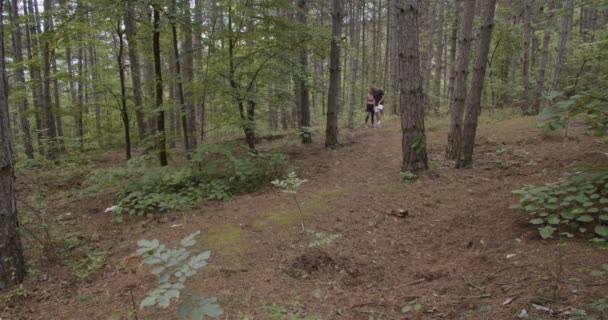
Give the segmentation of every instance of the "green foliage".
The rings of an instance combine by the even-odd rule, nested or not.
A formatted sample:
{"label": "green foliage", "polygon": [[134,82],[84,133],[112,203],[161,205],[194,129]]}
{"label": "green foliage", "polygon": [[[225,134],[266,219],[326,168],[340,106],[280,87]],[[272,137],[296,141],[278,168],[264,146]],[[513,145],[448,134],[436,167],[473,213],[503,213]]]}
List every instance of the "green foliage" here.
{"label": "green foliage", "polygon": [[572,310],[572,316],[567,319],[570,320],[608,320],[608,299],[604,298],[600,298],[602,299],[597,300],[592,303],[592,307],[597,316],[592,315],[588,315],[584,310],[576,309]]}
{"label": "green foliage", "polygon": [[[586,125],[599,137],[604,137],[608,132],[608,97],[603,93],[589,91],[570,96],[564,95],[563,99],[552,106],[545,108],[539,117],[539,126],[554,130],[566,127],[569,119],[579,116],[583,117]],[[563,94],[555,92],[551,95],[556,98]]]}
{"label": "green foliage", "polygon": [[271,319],[282,320],[316,320],[319,318],[315,316],[307,316],[303,315],[298,312],[293,313],[289,311],[285,307],[275,305],[267,306],[270,314]]}
{"label": "green foliage", "polygon": [[286,179],[282,180],[276,179],[278,180],[271,181],[272,184],[287,191],[295,191],[299,186],[305,182],[309,181],[304,179],[303,180],[298,178],[295,172],[291,171],[287,176]]}
{"label": "green foliage", "polygon": [[573,237],[573,233],[582,233],[592,229],[596,236],[591,240],[602,246],[608,245],[608,171],[594,173],[581,173],[554,183],[549,183],[539,187],[530,186],[513,192],[521,196],[521,200],[511,208],[525,211],[532,215],[531,224],[538,225],[539,234],[544,239],[553,237],[558,230],[562,231],[559,236]]}
{"label": "green foliage", "polygon": [[133,216],[143,216],[161,212],[187,209],[200,200],[226,201],[234,195],[254,191],[271,180],[282,175],[287,161],[286,155],[279,150],[264,148],[259,148],[257,153],[252,153],[236,144],[229,143],[203,145],[193,153],[190,162],[183,166],[150,167],[147,158],[137,158],[129,162],[126,168],[98,171],[92,174],[88,181],[100,186],[121,184],[121,188],[116,197],[117,209],[113,211],[120,213],[127,213]]}
{"label": "green foliage", "polygon": [[[207,250],[197,254],[191,254],[189,248],[196,244],[195,237],[201,232],[198,231],[182,239],[178,248],[172,249],[167,248],[157,240],[141,240],[137,241],[138,248],[136,253],[143,258],[143,263],[153,267],[151,273],[157,276],[157,286],[147,292],[145,297],[140,303],[140,308],[157,305],[163,308],[167,308],[173,299],[178,299],[186,289],[186,280],[196,274],[197,270],[207,265],[211,252]],[[196,295],[191,295],[178,306],[178,319],[203,320],[205,316],[214,317],[223,314],[223,310],[217,303],[215,298],[206,298]]]}
{"label": "green foliage", "polygon": [[74,274],[81,280],[89,278],[92,275],[96,273],[104,266],[105,258],[104,254],[93,252],[87,252],[85,256],[75,265],[74,270]]}
{"label": "green foliage", "polygon": [[421,310],[422,309],[422,305],[419,303],[418,303],[416,299],[412,300],[411,300],[408,304],[403,307],[402,307],[401,311],[402,313],[417,312]]}
{"label": "green foliage", "polygon": [[402,182],[407,183],[413,182],[417,180],[418,179],[418,175],[410,171],[400,172],[400,177]]}

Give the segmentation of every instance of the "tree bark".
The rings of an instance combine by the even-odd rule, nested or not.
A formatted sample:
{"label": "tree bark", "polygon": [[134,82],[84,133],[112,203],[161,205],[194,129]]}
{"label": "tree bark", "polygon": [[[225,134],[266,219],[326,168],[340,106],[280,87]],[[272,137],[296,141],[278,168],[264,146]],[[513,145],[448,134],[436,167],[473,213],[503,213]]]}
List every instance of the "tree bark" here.
{"label": "tree bark", "polygon": [[460,4],[462,0],[454,0],[454,16],[452,22],[451,36],[450,45],[450,67],[448,88],[447,97],[449,101],[449,110],[453,109],[452,108],[452,101],[454,89],[454,85],[456,76],[456,63],[457,43],[459,30],[460,20],[461,5]]}
{"label": "tree bark", "polygon": [[442,62],[444,47],[444,39],[443,35],[444,31],[444,24],[445,4],[443,0],[437,0],[439,1],[438,5],[439,15],[437,38],[438,43],[435,57],[436,63],[434,78],[433,95],[433,108],[435,115],[439,115],[440,111],[441,103],[441,81],[442,71],[444,67]]}
{"label": "tree bark", "polygon": [[428,160],[426,150],[426,142],[424,122],[424,109],[422,98],[419,51],[418,10],[417,0],[398,0],[396,4],[397,22],[399,26],[399,66],[402,77],[400,87],[402,143],[402,151],[403,155],[402,172],[424,170],[428,169]]}
{"label": "tree bark", "polygon": [[551,37],[553,30],[554,20],[554,0],[548,0],[547,17],[547,21],[543,35],[543,39],[541,59],[538,71],[537,84],[535,94],[534,103],[534,107],[533,114],[539,114],[541,106],[543,100],[543,96],[545,81],[546,66],[548,62],[549,56],[549,50]]}
{"label": "tree bark", "polygon": [[188,125],[188,139],[190,146],[190,150],[194,150],[197,145],[195,99],[195,93],[193,80],[194,78],[194,56],[192,23],[192,19],[189,0],[183,3],[184,15],[184,20],[183,29],[184,39],[182,47],[183,68],[182,72],[183,76],[184,96],[184,103]]}
{"label": "tree bark", "polygon": [[143,110],[143,103],[141,77],[141,70],[139,58],[139,53],[137,39],[137,32],[135,12],[134,8],[135,4],[132,0],[125,1],[125,32],[128,45],[128,54],[130,65],[133,96],[138,133],[138,137],[140,142],[145,138],[146,132],[145,116]]}
{"label": "tree bark", "polygon": [[48,147],[45,155],[47,159],[54,159],[57,154],[57,137],[55,121],[55,117],[53,112],[51,82],[51,55],[50,44],[53,30],[52,25],[52,14],[53,10],[51,0],[44,0],[43,4],[45,13],[42,55],[43,77],[42,85],[43,89],[43,114],[44,132],[45,136],[48,140]]}
{"label": "tree bark", "polygon": [[126,159],[129,160],[131,159],[131,145],[130,134],[129,117],[127,107],[127,102],[125,80],[125,69],[123,57],[124,55],[124,46],[123,35],[124,31],[122,30],[121,21],[120,17],[117,21],[117,25],[116,30],[118,38],[118,45],[119,45],[117,57],[116,56],[119,73],[121,93],[121,117],[123,122],[125,141],[125,151]]}
{"label": "tree bark", "polygon": [[475,0],[463,0],[463,14],[461,26],[461,33],[459,39],[459,44],[457,64],[456,68],[452,104],[450,124],[448,135],[447,156],[450,159],[456,160],[459,151],[461,147],[462,123],[467,91],[467,79],[469,67],[469,63],[472,35],[472,27],[474,16]]}
{"label": "tree bark", "polygon": [[[24,91],[26,86],[25,77],[25,71],[23,65],[23,52],[22,45],[21,24],[19,21],[19,9],[18,11],[19,0],[12,0],[11,6],[10,17],[13,32],[12,34],[13,50],[16,67],[15,72],[15,80]],[[28,114],[28,100],[25,92],[24,92],[19,95],[18,103],[19,107],[19,119],[25,151],[25,153],[28,159],[34,159],[34,151],[32,141],[30,124]]]}
{"label": "tree bark", "polygon": [[359,62],[358,58],[359,46],[359,30],[358,26],[359,18],[358,10],[359,6],[353,5],[352,14],[351,18],[352,20],[350,28],[350,34],[351,46],[354,52],[349,56],[349,65],[351,70],[350,77],[350,98],[348,118],[348,127],[352,129],[354,126],[354,115],[355,107],[361,105],[361,103],[357,103],[356,87],[356,83],[358,72],[358,68]]}
{"label": "tree bark", "polygon": [[[309,131],[302,131],[304,128],[309,128],[311,124],[310,119],[310,102],[308,85],[306,84],[306,80],[308,73],[308,58],[306,42],[304,36],[299,36],[302,40],[303,44],[300,45],[298,55],[300,68],[300,72],[296,79],[296,86],[300,87],[297,91],[299,95],[299,99],[300,115],[299,119],[300,129],[302,132],[302,138],[301,142],[304,144],[312,143],[312,136]],[[297,21],[303,25],[307,25],[307,13],[308,9],[307,0],[298,0],[297,5],[299,10],[296,15]]]}
{"label": "tree bark", "polygon": [[530,68],[529,64],[531,33],[531,0],[525,0],[524,9],[524,20],[522,55],[522,88],[520,105],[523,114],[526,115],[530,114],[529,105],[529,72]]}
{"label": "tree bark", "polygon": [[163,85],[160,55],[160,13],[157,7],[153,6],[153,45],[154,67],[156,90],[155,94],[156,94],[155,108],[157,110],[157,131],[159,136],[158,139],[158,153],[160,166],[168,166],[166,146],[165,123],[165,118],[163,102]]}
{"label": "tree bark", "polygon": [[[7,79],[5,63],[4,37],[0,37],[0,249],[0,291],[22,282],[25,276],[25,266],[19,234],[19,224],[17,218],[16,195],[16,188],[9,116]],[[0,0],[0,35],[4,34],[3,33],[4,0]]]}
{"label": "tree bark", "polygon": [[[44,129],[40,115],[43,109],[42,87],[38,84],[42,83],[40,66],[37,64],[31,64],[28,69],[30,76],[30,88],[32,95],[34,109],[36,112],[34,113],[36,128],[36,133],[39,151],[43,156],[45,153],[43,138]],[[28,0],[26,6],[24,1],[24,16],[28,18],[29,28],[26,28],[26,40],[28,45],[26,45],[28,59],[39,61],[40,57],[38,42],[39,26],[39,17],[34,11],[34,5],[32,0]]]}
{"label": "tree bark", "polygon": [[431,82],[432,60],[433,55],[434,51],[434,38],[436,25],[436,21],[435,17],[437,8],[437,4],[438,0],[429,0],[433,2],[432,3],[431,11],[430,12],[428,26],[429,26],[428,33],[428,43],[425,52],[424,64],[423,89],[423,101],[426,106],[430,107],[432,103],[432,99],[430,99],[430,86]]}
{"label": "tree bark", "polygon": [[[189,135],[190,131],[188,121],[188,111],[186,108],[184,96],[183,83],[180,60],[179,47],[178,49],[177,31],[175,18],[173,18],[171,22],[172,36],[173,42],[173,50],[175,62],[175,79],[177,86],[177,94],[180,104],[182,132],[185,152],[188,160],[190,159],[190,155],[192,148],[190,144]],[[173,0],[172,4],[173,8],[173,14],[175,15],[177,12],[177,4],[176,0]]]}
{"label": "tree bark", "polygon": [[396,2],[399,0],[390,0],[391,15],[390,32],[392,36],[392,44],[390,48],[391,51],[390,56],[391,63],[390,86],[390,101],[392,104],[391,113],[394,115],[398,114],[398,108],[400,108],[399,94],[400,86],[400,80],[399,55],[398,56],[399,48],[399,43],[400,39],[399,34],[399,27],[397,20],[398,11],[396,9]]}
{"label": "tree bark", "polygon": [[325,146],[332,149],[338,146],[338,112],[340,109],[340,103],[339,94],[341,90],[340,44],[342,32],[343,8],[343,0],[332,0],[331,5],[332,29],[332,33],[330,57],[330,73],[328,99],[327,116],[326,129]]}
{"label": "tree bark", "polygon": [[554,61],[551,82],[551,90],[555,91],[559,90],[559,79],[562,67],[562,64],[565,57],[567,41],[569,36],[570,28],[570,16],[572,13],[573,0],[562,0],[562,10],[565,11],[560,18],[560,22],[557,46]]}
{"label": "tree bark", "polygon": [[468,99],[463,134],[462,149],[460,150],[457,165],[458,168],[470,167],[472,165],[476,131],[478,118],[481,108],[481,100],[490,44],[493,29],[496,0],[485,0],[482,19],[479,39],[471,84],[470,94]]}

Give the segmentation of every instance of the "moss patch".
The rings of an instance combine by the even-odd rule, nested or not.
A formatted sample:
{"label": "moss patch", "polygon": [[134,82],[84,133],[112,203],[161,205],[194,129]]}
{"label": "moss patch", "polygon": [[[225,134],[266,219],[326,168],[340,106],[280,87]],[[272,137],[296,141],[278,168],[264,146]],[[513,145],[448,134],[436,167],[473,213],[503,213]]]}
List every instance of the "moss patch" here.
{"label": "moss patch", "polygon": [[242,238],[242,231],[240,227],[232,224],[223,225],[212,227],[206,231],[207,233],[203,242],[206,247],[218,250],[224,253],[232,254],[242,252],[245,248],[245,244]]}

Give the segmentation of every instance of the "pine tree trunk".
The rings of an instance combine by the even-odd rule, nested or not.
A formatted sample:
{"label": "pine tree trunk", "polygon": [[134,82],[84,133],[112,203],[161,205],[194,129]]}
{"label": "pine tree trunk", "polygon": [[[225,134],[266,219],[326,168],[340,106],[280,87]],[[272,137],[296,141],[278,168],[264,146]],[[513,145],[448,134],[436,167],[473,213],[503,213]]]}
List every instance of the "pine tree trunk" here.
{"label": "pine tree trunk", "polygon": [[437,39],[438,44],[435,57],[436,63],[434,78],[433,95],[433,108],[435,115],[440,115],[441,99],[441,81],[442,71],[444,67],[442,62],[444,47],[444,39],[443,35],[444,31],[444,22],[445,4],[443,0],[439,0],[438,6],[439,14],[438,26]]}
{"label": "pine tree trunk", "polygon": [[48,140],[48,147],[45,156],[49,159],[54,159],[57,154],[57,137],[55,121],[55,117],[53,112],[51,82],[51,60],[50,41],[52,40],[50,35],[52,32],[52,12],[53,12],[51,0],[44,0],[43,4],[45,13],[44,23],[45,37],[43,37],[42,57],[43,75],[42,88],[43,86],[43,116],[44,132],[45,136]]}
{"label": "pine tree trunk", "polygon": [[529,63],[531,32],[531,0],[525,0],[524,9],[524,21],[522,55],[522,89],[520,105],[523,115],[530,115],[529,104],[529,72],[530,68]]}
{"label": "pine tree trunk", "polygon": [[[10,126],[9,121],[8,94],[5,59],[4,37],[0,37],[0,249],[0,290],[6,289],[12,286],[22,282],[25,276],[25,266],[19,234],[19,226],[17,218],[16,193],[16,189]],[[4,1],[0,0],[0,35],[4,34],[3,26],[4,6]]]}
{"label": "pine tree trunk", "polygon": [[390,94],[392,106],[391,110],[393,115],[397,115],[400,107],[399,95],[400,85],[400,79],[399,57],[398,55],[400,38],[399,35],[399,26],[397,22],[397,16],[398,12],[396,9],[396,2],[399,0],[389,0],[390,2],[391,13],[390,33],[393,40],[390,49],[391,50],[390,57],[391,72],[390,79]]}
{"label": "pine tree trunk", "polygon": [[449,82],[448,87],[447,98],[449,102],[449,110],[453,109],[452,108],[452,101],[454,89],[454,85],[456,76],[456,62],[457,44],[459,27],[460,23],[461,3],[462,0],[454,0],[454,16],[452,22],[451,38],[450,43],[450,63]]}
{"label": "pine tree trunk", "polygon": [[53,98],[55,121],[56,121],[57,137],[58,147],[61,152],[65,154],[66,150],[64,141],[64,137],[62,121],[62,116],[60,99],[58,75],[57,60],[54,48],[51,52],[51,57],[53,80]]}
{"label": "pine tree trunk", "polygon": [[136,37],[137,33],[137,29],[135,21],[136,19],[133,0],[125,1],[125,27],[126,39],[128,43],[128,54],[131,73],[131,79],[135,111],[138,133],[138,137],[140,142],[145,138],[146,132],[145,116],[143,110],[143,103],[141,77],[141,70],[140,66],[138,45]]}
{"label": "pine tree trunk", "polygon": [[[99,88],[100,79],[98,70],[96,66],[97,66],[99,62],[97,56],[97,48],[92,44],[89,48],[89,65],[92,66],[91,68],[92,89],[93,93],[93,102],[95,118],[95,124],[98,144],[101,148],[104,144],[104,131],[102,125],[102,117],[100,100],[102,94]],[[95,39],[94,35],[92,39]]]}
{"label": "pine tree trunk", "polygon": [[448,135],[447,156],[450,159],[456,160],[459,151],[461,147],[462,123],[467,91],[467,79],[469,67],[469,61],[472,37],[472,27],[474,16],[475,0],[463,0],[463,14],[461,26],[461,33],[459,38],[458,57],[455,75],[450,124]]}
{"label": "pine tree trunk", "polygon": [[398,0],[395,7],[397,22],[399,26],[399,66],[402,77],[400,87],[402,143],[403,162],[402,167],[402,172],[424,170],[428,169],[428,162],[426,150],[426,142],[424,122],[424,107],[422,101],[422,93],[420,69],[418,23],[418,0]]}
{"label": "pine tree trunk", "polygon": [[553,30],[554,20],[554,0],[548,0],[547,17],[547,21],[544,32],[543,39],[541,59],[538,71],[537,84],[535,93],[533,114],[539,114],[541,106],[543,100],[543,96],[545,81],[546,65],[547,67],[549,56],[549,52],[551,37]]}
{"label": "pine tree trunk", "polygon": [[556,51],[554,61],[551,82],[551,90],[555,91],[559,90],[559,79],[562,67],[563,60],[564,60],[566,51],[566,47],[570,29],[570,17],[572,9],[573,4],[573,0],[562,0],[562,10],[565,11],[560,17],[560,22],[558,38]]}
{"label": "pine tree trunk", "polygon": [[[173,18],[171,22],[173,50],[175,65],[175,81],[177,85],[177,95],[179,100],[182,131],[182,135],[186,157],[189,161],[192,148],[189,138],[189,133],[190,133],[188,116],[189,110],[186,110],[185,98],[184,97],[183,83],[180,59],[181,59],[178,46],[176,22]],[[177,14],[177,4],[176,0],[172,1],[173,14]]]}
{"label": "pine tree trunk", "polygon": [[423,89],[423,99],[425,106],[431,106],[432,100],[430,96],[431,89],[430,91],[432,64],[432,59],[434,51],[434,38],[436,25],[436,21],[435,17],[437,8],[437,4],[438,0],[431,0],[432,2],[431,14],[429,17],[428,30],[428,43],[425,52],[424,64]]}
{"label": "pine tree trunk", "polygon": [[120,86],[121,92],[121,118],[123,122],[125,141],[125,151],[126,159],[129,160],[131,159],[131,151],[130,130],[129,119],[127,107],[127,102],[125,80],[125,69],[123,57],[124,55],[124,45],[123,34],[120,17],[117,21],[117,25],[116,29],[118,38],[118,45],[119,43],[118,53],[116,57],[119,71]]}
{"label": "pine tree trunk", "polygon": [[360,103],[357,103],[356,87],[356,83],[358,72],[358,67],[359,63],[358,59],[359,45],[359,30],[358,25],[359,17],[358,10],[359,6],[353,5],[352,13],[352,17],[353,21],[350,25],[350,32],[351,46],[354,52],[349,56],[349,65],[351,70],[350,77],[350,97],[348,120],[348,127],[352,129],[354,126],[354,115],[355,107],[360,105]]}
{"label": "pine tree trunk", "polygon": [[158,139],[158,151],[160,166],[168,166],[166,146],[165,123],[165,119],[163,107],[163,85],[161,64],[160,55],[160,11],[155,7],[153,7],[153,44],[154,68],[156,88],[156,95],[155,108],[157,110],[157,131],[159,136]]}
{"label": "pine tree trunk", "polygon": [[[40,115],[43,109],[43,94],[42,87],[38,84],[42,83],[40,66],[37,63],[29,68],[30,78],[30,85],[35,113],[34,114],[36,126],[36,133],[39,151],[43,156],[45,153],[45,147],[43,141],[43,135],[44,129]],[[39,19],[37,14],[35,14],[33,1],[29,0],[26,7],[24,2],[24,16],[30,19],[26,22],[30,25],[26,30],[27,45],[26,46],[28,57],[31,60],[38,60],[39,62],[40,56],[38,43],[39,25]]]}
{"label": "pine tree trunk", "polygon": [[[300,73],[297,78],[296,86],[298,86],[300,114],[300,130],[305,127],[307,128],[311,126],[310,117],[310,105],[309,90],[305,80],[308,74],[308,58],[306,41],[302,40],[303,43],[298,50],[299,63],[300,67]],[[297,21],[303,25],[307,25],[307,15],[308,9],[307,0],[298,0],[297,5],[299,10],[296,15]],[[309,132],[302,134],[302,143],[306,144],[308,143],[312,143],[312,137]],[[302,39],[303,35],[298,38]]]}
{"label": "pine tree trunk", "polygon": [[196,111],[195,108],[195,93],[193,79],[194,81],[194,53],[193,42],[192,19],[190,8],[190,2],[188,1],[183,3],[184,15],[184,20],[183,29],[184,39],[182,47],[183,68],[182,72],[183,76],[184,96],[184,108],[186,112],[188,128],[188,139],[190,146],[190,150],[194,150],[197,145]]}
{"label": "pine tree trunk", "polygon": [[330,57],[330,73],[328,99],[328,103],[326,129],[325,146],[329,148],[335,148],[338,144],[338,115],[340,99],[339,98],[341,83],[340,50],[340,44],[342,32],[343,8],[343,0],[331,0],[332,33]]}
{"label": "pine tree trunk", "polygon": [[[14,58],[16,66],[15,71],[15,79],[24,92],[26,85],[25,78],[25,71],[23,65],[23,51],[22,46],[21,23],[18,21],[19,17],[19,12],[18,8],[19,0],[12,0],[11,6],[10,17],[13,32],[12,37]],[[28,159],[34,159],[34,151],[32,141],[30,124],[28,114],[28,100],[25,92],[20,95],[18,100],[19,110],[19,119],[25,152]]]}
{"label": "pine tree trunk", "polygon": [[462,148],[459,152],[457,167],[460,168],[471,167],[472,161],[478,117],[481,109],[481,100],[488,56],[494,22],[495,6],[497,0],[485,0],[484,5],[479,41],[477,47],[476,59],[474,65],[470,94],[467,101],[465,121],[463,131],[463,135]]}

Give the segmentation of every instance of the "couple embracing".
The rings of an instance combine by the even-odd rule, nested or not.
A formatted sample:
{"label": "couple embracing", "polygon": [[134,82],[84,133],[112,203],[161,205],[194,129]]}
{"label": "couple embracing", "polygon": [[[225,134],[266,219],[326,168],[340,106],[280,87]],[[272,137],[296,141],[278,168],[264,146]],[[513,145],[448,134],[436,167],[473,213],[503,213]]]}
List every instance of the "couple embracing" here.
{"label": "couple embracing", "polygon": [[374,118],[377,118],[376,127],[381,129],[381,119],[383,114],[384,102],[384,95],[383,91],[374,84],[370,88],[367,96],[366,107],[365,109],[367,114],[365,120],[365,127],[368,128],[368,121],[371,116],[371,122],[372,128],[374,125]]}

